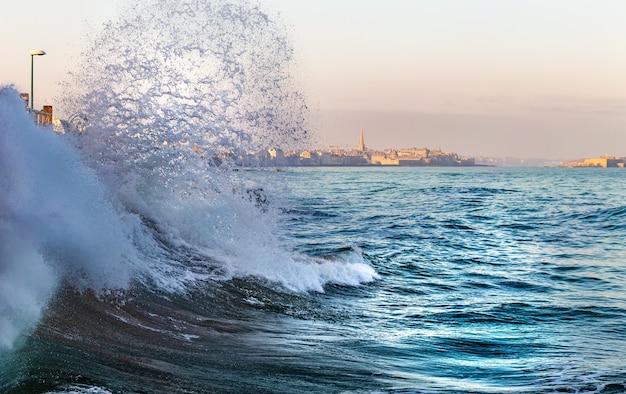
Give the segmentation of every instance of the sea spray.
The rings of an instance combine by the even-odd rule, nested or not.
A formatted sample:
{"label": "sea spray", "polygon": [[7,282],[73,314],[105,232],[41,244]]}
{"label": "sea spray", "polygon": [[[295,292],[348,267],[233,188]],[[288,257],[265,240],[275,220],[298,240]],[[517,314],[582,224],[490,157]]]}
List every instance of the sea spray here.
{"label": "sea spray", "polygon": [[[139,2],[128,5],[119,19],[105,24],[102,31],[85,48],[82,62],[77,64],[64,85],[64,95],[61,99],[65,112],[85,116],[90,125],[85,132],[89,136],[79,141],[82,149],[96,163],[114,166],[118,175],[125,170],[133,172],[140,168],[148,169],[156,163],[161,179],[192,171],[191,166],[201,162],[191,157],[199,155],[205,158],[204,163],[219,164],[237,159],[241,153],[276,146],[284,148],[298,146],[308,140],[307,110],[304,95],[293,75],[295,65],[294,52],[284,26],[251,2],[219,0],[201,2],[160,0]],[[193,171],[202,172],[205,168],[199,167]]]}
{"label": "sea spray", "polygon": [[[143,271],[139,279],[172,291],[183,291],[190,283],[213,278],[225,279],[251,275],[271,280],[293,290],[322,290],[325,283],[351,281],[348,274],[328,275],[324,267],[335,270],[329,260],[297,257],[284,248],[273,233],[277,218],[275,209],[260,209],[250,191],[272,192],[246,179],[232,167],[241,163],[241,156],[250,151],[263,151],[270,147],[298,146],[309,139],[305,98],[293,74],[295,58],[286,30],[279,20],[249,2],[216,0],[203,2],[189,1],[145,1],[128,6],[119,20],[109,22],[85,49],[84,62],[77,65],[65,84],[64,110],[88,119],[89,126],[82,133],[72,132],[67,135],[79,149],[88,164],[100,177],[129,213],[140,217],[145,227],[135,231],[133,242],[143,256]],[[335,262],[360,277],[366,266],[361,259],[360,265]],[[364,282],[375,276],[372,269]]]}
{"label": "sea spray", "polygon": [[60,283],[67,282],[78,288],[111,289],[127,287],[132,276],[134,252],[121,220],[98,180],[81,162],[70,146],[51,130],[43,130],[35,125],[24,108],[23,102],[14,88],[4,87],[0,89],[0,184],[2,191],[0,203],[0,347],[9,349],[22,332],[29,329],[37,320],[49,297]]}

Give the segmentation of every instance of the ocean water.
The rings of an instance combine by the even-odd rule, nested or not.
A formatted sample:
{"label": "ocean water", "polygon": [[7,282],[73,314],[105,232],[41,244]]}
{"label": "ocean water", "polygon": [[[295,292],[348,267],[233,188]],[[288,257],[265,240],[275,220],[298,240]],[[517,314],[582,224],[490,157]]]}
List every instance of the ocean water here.
{"label": "ocean water", "polygon": [[[282,171],[234,171],[235,175],[263,184],[268,203],[242,221],[256,231],[239,231],[232,244],[245,251],[239,273],[224,275],[225,257],[204,254],[189,245],[170,244],[151,229],[163,264],[171,267],[174,261],[200,279],[172,280],[187,287],[175,290],[153,282],[134,283],[126,289],[100,293],[60,285],[29,335],[2,354],[1,389],[8,393],[225,392],[438,392],[620,393],[626,391],[626,288],[626,249],[623,237],[626,226],[622,169],[492,168],[293,168]],[[276,244],[261,243],[253,232],[267,228],[256,221],[271,222]]]}
{"label": "ocean water", "polygon": [[0,86],[0,392],[5,393],[460,393],[626,393],[626,241],[625,169],[495,168],[287,168],[279,170],[239,167],[238,155],[253,149],[310,143],[305,96],[299,85],[288,31],[278,19],[249,1],[143,0],[134,3],[86,41],[84,62],[76,64],[63,87],[65,111],[81,121],[62,135],[34,125],[15,89]]}

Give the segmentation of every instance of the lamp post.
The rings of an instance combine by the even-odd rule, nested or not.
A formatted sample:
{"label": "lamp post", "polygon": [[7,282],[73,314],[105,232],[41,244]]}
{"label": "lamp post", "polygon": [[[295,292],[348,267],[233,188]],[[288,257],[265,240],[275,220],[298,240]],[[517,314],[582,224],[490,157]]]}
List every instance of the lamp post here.
{"label": "lamp post", "polygon": [[32,51],[30,52],[31,60],[31,87],[30,99],[31,101],[30,106],[31,112],[34,108],[34,56],[42,56],[46,54],[46,52],[42,50],[35,50],[37,51]]}

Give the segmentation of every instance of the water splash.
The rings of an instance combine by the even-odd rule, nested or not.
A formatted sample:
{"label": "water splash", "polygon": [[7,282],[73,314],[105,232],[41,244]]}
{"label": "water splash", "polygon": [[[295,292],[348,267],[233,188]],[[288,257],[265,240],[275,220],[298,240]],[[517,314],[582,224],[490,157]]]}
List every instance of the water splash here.
{"label": "water splash", "polygon": [[55,288],[63,281],[69,281],[77,288],[109,289],[127,287],[133,274],[134,252],[126,227],[99,181],[83,164],[77,155],[68,144],[51,131],[38,128],[24,109],[24,105],[16,90],[6,87],[0,89],[0,207],[0,348],[10,348],[19,335],[36,321]]}
{"label": "water splash", "polygon": [[100,163],[113,162],[119,169],[121,160],[134,170],[138,166],[149,166],[153,156],[167,157],[168,161],[186,161],[194,151],[207,158],[232,159],[249,149],[266,149],[273,146],[289,147],[308,140],[305,98],[293,76],[294,52],[284,26],[251,2],[222,0],[204,1],[185,0],[181,1],[158,0],[140,2],[128,7],[120,20],[108,23],[81,56],[83,60],[65,84],[64,91],[74,93],[63,100],[67,113],[82,113],[89,118],[89,142],[82,147]]}
{"label": "water splash", "polygon": [[195,1],[142,1],[127,8],[119,20],[107,23],[83,54],[81,63],[66,84],[66,91],[78,92],[65,100],[66,112],[86,114],[90,127],[72,137],[90,163],[127,211],[140,217],[145,226],[135,228],[134,244],[140,249],[149,273],[147,279],[159,287],[178,291],[199,280],[251,275],[268,279],[295,291],[320,290],[329,282],[352,284],[372,280],[376,274],[358,255],[357,262],[323,260],[295,256],[284,248],[274,234],[277,215],[273,209],[260,211],[246,191],[262,188],[229,169],[242,153],[274,146],[293,147],[308,141],[306,102],[294,76],[294,52],[284,26],[254,3],[233,0]]}

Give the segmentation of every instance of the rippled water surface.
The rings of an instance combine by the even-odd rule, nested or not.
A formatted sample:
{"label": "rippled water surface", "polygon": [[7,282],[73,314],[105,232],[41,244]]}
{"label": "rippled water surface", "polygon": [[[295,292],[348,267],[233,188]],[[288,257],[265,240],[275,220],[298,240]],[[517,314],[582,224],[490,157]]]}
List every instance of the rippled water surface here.
{"label": "rippled water surface", "polygon": [[[124,292],[98,296],[69,289],[58,292],[32,335],[3,361],[2,386],[9,392],[434,392],[620,393],[626,391],[626,242],[626,210],[623,169],[489,168],[300,168],[278,172],[256,171],[238,173],[263,185],[269,202],[267,210],[243,220],[256,229],[255,221],[273,221],[272,233],[281,241],[276,257],[289,250],[298,262],[273,266],[282,276],[258,275],[256,271],[194,282],[183,292],[167,292],[145,282]],[[250,268],[268,259],[267,249],[251,242],[251,234],[241,233],[232,241],[249,252]],[[201,260],[192,250],[182,253],[180,245],[163,244],[182,265]],[[318,289],[309,283],[311,278],[324,285]]]}
{"label": "rippled water surface", "polygon": [[529,169],[473,168],[451,169],[370,168],[366,169],[319,169],[288,172],[285,176],[293,184],[297,202],[286,230],[300,241],[300,248],[310,253],[329,253],[348,244],[358,247],[382,277],[373,285],[355,290],[330,290],[332,302],[324,307],[344,312],[335,324],[348,331],[345,346],[373,364],[377,382],[386,388],[444,391],[535,391],[625,391],[626,307],[626,250],[623,236],[626,225],[624,172],[619,169]]}

